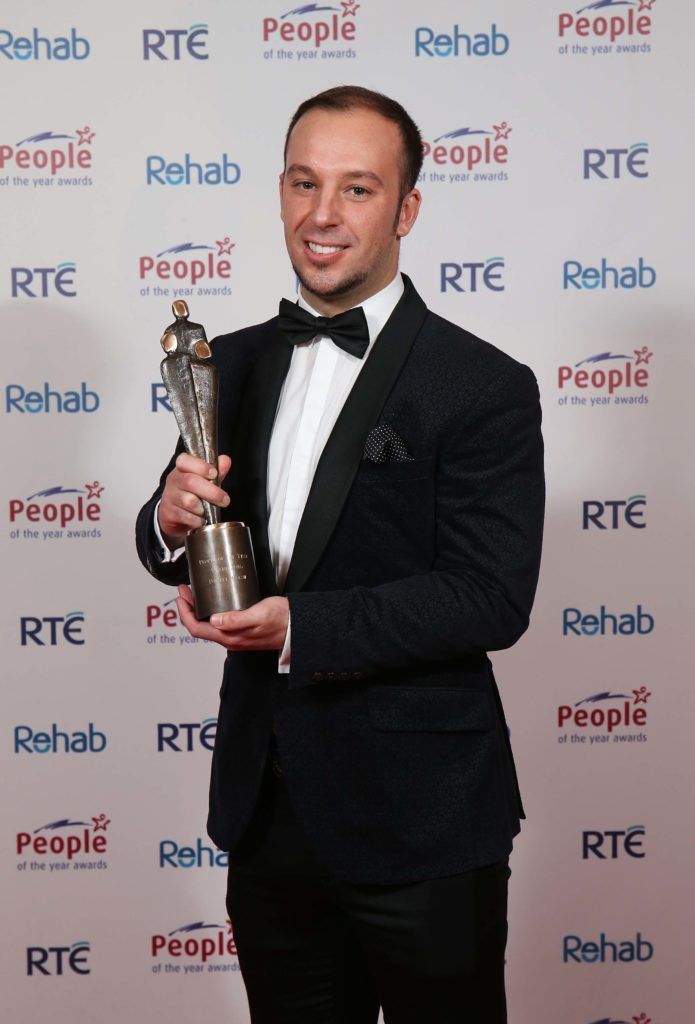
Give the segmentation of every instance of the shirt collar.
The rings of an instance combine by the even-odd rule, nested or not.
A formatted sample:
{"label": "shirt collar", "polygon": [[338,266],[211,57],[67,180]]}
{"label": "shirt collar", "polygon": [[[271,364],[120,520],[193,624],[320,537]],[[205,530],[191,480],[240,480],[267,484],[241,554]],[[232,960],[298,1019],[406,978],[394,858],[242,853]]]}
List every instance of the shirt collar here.
{"label": "shirt collar", "polygon": [[[401,273],[397,272],[395,276],[387,286],[365,300],[360,304],[364,312],[368,324],[370,347],[376,339],[388,320],[404,291],[404,285]],[[300,307],[316,316],[320,315],[298,292],[297,302]]]}

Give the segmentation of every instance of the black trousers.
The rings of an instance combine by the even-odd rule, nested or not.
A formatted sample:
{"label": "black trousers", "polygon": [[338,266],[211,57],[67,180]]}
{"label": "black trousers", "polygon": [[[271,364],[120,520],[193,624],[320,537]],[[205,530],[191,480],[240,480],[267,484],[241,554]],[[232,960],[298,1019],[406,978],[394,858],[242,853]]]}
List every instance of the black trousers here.
{"label": "black trousers", "polygon": [[388,1024],[507,1024],[503,958],[507,935],[507,861],[452,876],[403,885],[354,885],[335,879],[314,859],[292,808],[277,760],[269,761],[257,807],[237,853],[230,859],[227,902],[253,1024],[376,1024],[380,1006]]}

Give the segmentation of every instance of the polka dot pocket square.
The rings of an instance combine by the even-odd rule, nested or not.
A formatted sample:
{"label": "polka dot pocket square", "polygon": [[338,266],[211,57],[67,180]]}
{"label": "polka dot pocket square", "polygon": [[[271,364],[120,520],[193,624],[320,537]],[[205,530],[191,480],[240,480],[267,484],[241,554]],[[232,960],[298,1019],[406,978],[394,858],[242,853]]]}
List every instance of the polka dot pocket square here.
{"label": "polka dot pocket square", "polygon": [[374,463],[381,464],[389,462],[405,462],[414,461],[414,458],[405,442],[389,424],[382,424],[375,427],[367,437],[363,453],[363,460]]}

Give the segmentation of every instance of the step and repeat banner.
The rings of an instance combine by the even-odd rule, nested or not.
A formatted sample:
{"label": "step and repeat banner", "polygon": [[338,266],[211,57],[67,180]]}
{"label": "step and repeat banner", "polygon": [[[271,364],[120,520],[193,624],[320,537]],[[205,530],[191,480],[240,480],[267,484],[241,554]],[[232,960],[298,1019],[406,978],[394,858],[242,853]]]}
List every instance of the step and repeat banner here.
{"label": "step and repeat banner", "polygon": [[689,658],[693,571],[692,400],[693,382],[691,53],[695,24],[686,0],[550,0],[534,5],[507,0],[334,0],[292,6],[292,0],[125,0],[111,12],[89,2],[6,4],[0,16],[1,379],[3,612],[2,745],[3,1020],[190,1022],[209,1015],[244,1024],[249,1016],[224,899],[226,858],[205,835],[208,775],[223,651],[187,636],[178,621],[173,592],[147,576],[134,555],[133,523],[175,444],[177,433],[159,375],[160,337],[180,296],[211,337],[269,318],[295,285],[282,240],[276,189],[286,125],[299,101],[333,84],[356,83],[390,93],[412,113],[425,138],[421,217],[403,247],[402,264],[431,308],[534,368],[543,399],[549,495],[543,570],[531,628],[514,650],[495,656],[529,816],[512,858],[508,989],[512,1024],[681,1024],[691,1013],[686,969],[690,930],[692,672]]}

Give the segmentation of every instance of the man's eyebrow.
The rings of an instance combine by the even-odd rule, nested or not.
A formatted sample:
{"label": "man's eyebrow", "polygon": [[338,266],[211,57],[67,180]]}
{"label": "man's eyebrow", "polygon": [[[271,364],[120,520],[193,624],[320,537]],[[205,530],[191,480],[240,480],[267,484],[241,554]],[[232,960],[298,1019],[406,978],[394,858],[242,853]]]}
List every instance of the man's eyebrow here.
{"label": "man's eyebrow", "polygon": [[[365,179],[373,181],[382,186],[383,186],[383,181],[377,174],[371,171],[358,169],[346,172],[342,175],[343,179]],[[292,164],[287,169],[285,173],[288,175],[297,173],[306,175],[311,177],[315,174],[314,170],[309,166],[298,164]]]}

